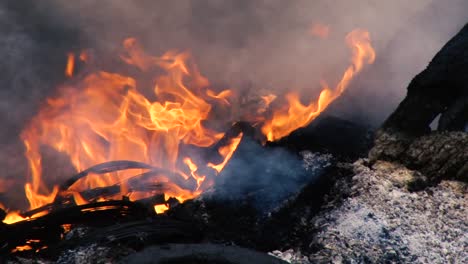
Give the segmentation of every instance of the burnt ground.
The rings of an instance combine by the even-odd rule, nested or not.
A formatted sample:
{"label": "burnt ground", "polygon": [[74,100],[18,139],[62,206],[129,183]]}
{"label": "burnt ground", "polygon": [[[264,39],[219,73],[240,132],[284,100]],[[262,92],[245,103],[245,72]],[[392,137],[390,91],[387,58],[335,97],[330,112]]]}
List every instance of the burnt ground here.
{"label": "burnt ground", "polygon": [[[68,234],[57,255],[40,258],[45,263],[82,263],[86,262],[107,263],[125,262],[143,256],[152,256],[179,246],[166,243],[186,244],[185,248],[192,248],[193,243],[215,243],[209,251],[219,252],[218,245],[227,251],[245,248],[274,255],[294,263],[355,263],[462,263],[468,261],[468,256],[465,250],[468,227],[466,219],[467,211],[467,184],[459,181],[445,180],[438,184],[418,191],[411,191],[411,183],[421,176],[419,172],[410,170],[398,164],[380,161],[370,166],[366,160],[361,159],[353,163],[341,163],[333,165],[315,182],[304,187],[301,192],[282,204],[279,208],[266,214],[261,212],[247,201],[222,201],[209,198],[190,201],[175,207],[165,216],[102,228],[97,228],[78,226]],[[8,263],[30,263],[39,256],[24,254],[11,259]],[[199,259],[198,253],[187,258]],[[216,262],[204,263],[246,263],[242,262]],[[185,260],[179,255],[173,259]]]}

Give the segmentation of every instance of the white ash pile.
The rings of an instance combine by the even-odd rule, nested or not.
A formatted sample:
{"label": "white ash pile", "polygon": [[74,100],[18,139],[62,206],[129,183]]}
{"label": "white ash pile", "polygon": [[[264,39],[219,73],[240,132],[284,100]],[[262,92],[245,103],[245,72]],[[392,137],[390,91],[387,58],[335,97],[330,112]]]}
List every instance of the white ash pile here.
{"label": "white ash pile", "polygon": [[468,254],[466,250],[468,240],[468,217],[466,193],[467,187],[466,183],[454,181],[443,181],[436,186],[427,188],[423,191],[411,192],[407,189],[407,184],[413,180],[417,173],[395,164],[379,161],[370,168],[365,165],[365,161],[359,160],[352,165],[355,175],[352,180],[351,195],[346,199],[339,206],[328,211],[323,211],[312,220],[312,224],[321,229],[317,234],[311,244],[321,249],[310,256],[310,262],[357,263],[384,263],[388,262],[409,263],[468,263]]}

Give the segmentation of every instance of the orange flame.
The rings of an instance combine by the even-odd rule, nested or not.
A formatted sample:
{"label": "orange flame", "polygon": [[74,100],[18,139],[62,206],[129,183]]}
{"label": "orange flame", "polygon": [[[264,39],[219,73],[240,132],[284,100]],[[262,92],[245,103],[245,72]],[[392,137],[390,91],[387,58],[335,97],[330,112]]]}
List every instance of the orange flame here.
{"label": "orange flame", "polygon": [[27,219],[20,215],[18,211],[17,211],[8,212],[8,213],[6,217],[3,221],[3,223],[8,224],[13,224],[13,223],[21,221]]}
{"label": "orange flame", "polygon": [[17,252],[32,250],[32,247],[28,245],[23,245],[25,246],[17,246],[14,250],[13,248],[12,253]]}
{"label": "orange flame", "polygon": [[73,53],[69,53],[68,55],[66,68],[65,70],[65,74],[67,77],[71,77],[73,76],[75,60],[75,55]]}
{"label": "orange flame", "polygon": [[231,139],[229,143],[225,146],[219,148],[218,152],[224,159],[222,162],[216,165],[212,163],[208,163],[208,167],[215,169],[218,173],[222,171],[225,166],[232,156],[234,152],[237,148],[242,138],[243,134],[244,133],[238,133],[240,134],[236,137]]}
{"label": "orange flame", "polygon": [[313,101],[308,105],[304,105],[300,102],[298,93],[290,93],[286,95],[288,107],[275,111],[271,120],[269,120],[262,126],[262,131],[267,137],[269,141],[277,140],[289,134],[296,129],[307,125],[315,119],[319,114],[325,110],[327,106],[342,94],[345,90],[354,76],[362,70],[364,63],[372,64],[375,59],[375,52],[370,43],[369,32],[357,29],[353,31],[346,36],[346,43],[352,48],[352,64],[346,70],[342,78],[334,89],[325,86],[321,92],[317,101]]}

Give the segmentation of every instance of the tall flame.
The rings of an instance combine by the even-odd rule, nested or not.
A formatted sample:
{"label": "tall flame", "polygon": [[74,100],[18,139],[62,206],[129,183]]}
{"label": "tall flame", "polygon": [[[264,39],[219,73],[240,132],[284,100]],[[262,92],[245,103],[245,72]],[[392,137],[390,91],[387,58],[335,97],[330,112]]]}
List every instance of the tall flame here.
{"label": "tall flame", "polygon": [[369,32],[358,29],[353,31],[346,36],[346,42],[352,50],[352,64],[347,68],[337,86],[333,89],[325,85],[316,101],[312,101],[309,105],[304,105],[300,102],[298,94],[293,92],[286,95],[288,106],[280,109],[274,112],[273,116],[270,120],[266,121],[262,128],[262,132],[266,135],[269,141],[277,140],[289,134],[298,128],[305,126],[314,120],[319,114],[325,110],[327,106],[342,94],[348,86],[353,77],[362,70],[364,63],[370,64],[374,62],[375,58],[375,52],[370,43]]}

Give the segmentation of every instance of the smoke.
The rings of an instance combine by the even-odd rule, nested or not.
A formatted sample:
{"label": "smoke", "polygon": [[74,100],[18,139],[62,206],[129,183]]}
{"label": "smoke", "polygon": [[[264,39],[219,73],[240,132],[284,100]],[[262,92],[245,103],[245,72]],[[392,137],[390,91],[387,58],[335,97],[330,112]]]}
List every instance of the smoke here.
{"label": "smoke", "polygon": [[[376,126],[380,124],[397,106],[406,94],[406,88],[413,77],[424,69],[435,55],[468,21],[466,14],[468,10],[468,2],[461,0],[452,0],[448,1],[413,1],[422,5],[408,17],[403,16],[398,21],[398,15],[394,17],[395,31],[387,36],[377,48],[377,58],[374,64],[363,71],[353,82],[344,96],[329,109],[333,113],[347,119],[353,119]],[[378,34],[385,35],[385,21],[383,17],[383,21],[377,22],[377,28],[383,32]],[[399,8],[406,8],[402,4]]]}
{"label": "smoke", "polygon": [[[1,60],[0,121],[4,128],[0,132],[1,155],[0,162],[5,178],[23,178],[27,172],[18,135],[24,125],[36,112],[41,101],[64,80],[63,72],[67,51],[88,48],[110,53],[121,45],[123,39],[130,36],[137,38],[149,53],[159,55],[170,49],[191,51],[201,71],[215,87],[236,89],[240,94],[281,94],[291,90],[300,91],[305,102],[317,96],[321,88],[320,81],[325,80],[331,84],[336,83],[349,63],[350,53],[344,42],[345,35],[355,28],[368,29],[377,54],[377,61],[358,76],[343,97],[330,107],[330,112],[346,118],[358,119],[377,126],[404,96],[406,86],[414,75],[423,69],[440,47],[465,23],[468,2],[464,0],[439,1],[433,0],[356,1],[342,0],[335,1],[233,0],[228,1],[204,0],[155,1],[99,0],[64,1],[60,0],[35,1],[31,0],[20,1],[11,0],[0,3]],[[326,40],[309,33],[314,22],[327,25],[331,32]]]}
{"label": "smoke", "polygon": [[324,154],[314,153],[306,151],[301,153],[301,157],[281,148],[266,148],[248,138],[243,139],[236,152],[226,167],[215,180],[214,192],[202,195],[206,199],[214,198],[217,201],[223,201],[248,202],[257,209],[260,213],[267,213],[277,208],[300,192],[303,187],[320,177],[333,162],[333,157],[329,154]]}
{"label": "smoke", "polygon": [[[372,43],[377,52],[377,61],[355,80],[344,98],[332,108],[334,114],[349,118],[359,119],[378,126],[405,94],[405,88],[413,76],[422,70],[436,52],[466,21],[467,2],[462,0],[438,1],[433,0],[393,1],[340,0],[331,2],[324,0],[315,1],[247,0],[218,1],[214,0],[187,1],[156,1],[94,0],[72,1],[49,0],[43,5],[50,15],[62,19],[61,23],[78,28],[82,45],[109,51],[120,45],[123,38],[133,36],[140,40],[148,51],[158,55],[170,49],[191,51],[202,71],[216,87],[236,89],[241,94],[250,93],[255,95],[273,92],[279,95],[291,90],[300,91],[305,102],[316,97],[321,89],[320,81],[324,80],[331,84],[335,84],[349,64],[350,52],[344,43],[345,34],[356,28],[363,28],[370,31]],[[322,39],[309,33],[316,22],[328,26],[330,30],[329,39]]]}
{"label": "smoke", "polygon": [[72,28],[59,23],[57,14],[52,16],[31,1],[1,1],[0,6],[0,30],[1,34],[0,43],[0,58],[2,62],[0,70],[0,122],[2,126],[0,133],[0,166],[3,170],[0,174],[0,182],[2,186],[0,194],[0,203],[3,199],[3,195],[9,195],[8,200],[10,204],[20,207],[25,203],[22,193],[22,186],[28,172],[27,164],[23,154],[24,148],[18,136],[27,120],[34,115],[41,101],[54,90],[57,85],[63,81],[62,74],[65,61],[63,56],[64,52],[74,45],[75,40]]}

